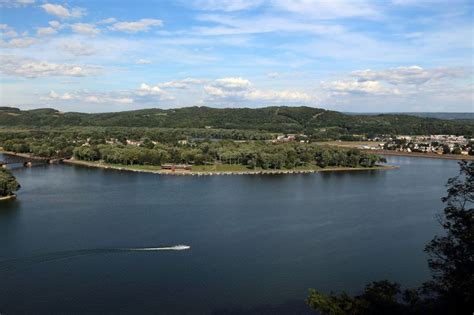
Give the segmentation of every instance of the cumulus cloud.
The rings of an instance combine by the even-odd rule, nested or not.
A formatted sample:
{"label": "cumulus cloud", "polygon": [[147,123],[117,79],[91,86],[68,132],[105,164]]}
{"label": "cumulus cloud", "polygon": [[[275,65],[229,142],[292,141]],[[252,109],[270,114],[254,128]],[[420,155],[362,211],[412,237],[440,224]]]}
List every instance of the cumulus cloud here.
{"label": "cumulus cloud", "polygon": [[51,15],[57,16],[57,17],[62,19],[73,18],[79,18],[85,15],[85,10],[82,8],[74,7],[76,8],[69,9],[61,5],[57,4],[46,3],[42,5],[39,7],[43,8],[45,12]]}
{"label": "cumulus cloud", "polygon": [[100,69],[98,66],[85,65],[63,64],[52,63],[45,61],[40,61],[32,59],[27,59],[9,55],[0,55],[0,71],[6,75],[30,78],[44,77],[49,76],[66,76],[77,77],[97,75]]}
{"label": "cumulus cloud", "polygon": [[49,94],[46,96],[40,97],[41,100],[70,100],[75,99],[75,96],[73,94],[67,93],[61,94],[57,93],[53,90],[51,90]]}
{"label": "cumulus cloud", "polygon": [[465,71],[460,68],[444,68],[424,69],[418,66],[405,66],[391,69],[376,71],[368,69],[368,70],[353,71],[351,75],[361,82],[379,80],[388,82],[394,85],[404,84],[419,85],[426,83],[429,81],[438,80],[449,78],[458,78],[465,75]]}
{"label": "cumulus cloud", "polygon": [[186,78],[184,79],[171,81],[160,83],[157,85],[161,88],[170,88],[185,89],[189,88],[191,85],[200,85],[206,83],[207,81],[205,80],[193,78]]}
{"label": "cumulus cloud", "polygon": [[100,33],[100,31],[94,24],[84,23],[74,23],[76,24],[72,24],[71,27],[72,31],[76,33],[92,35],[96,35]]}
{"label": "cumulus cloud", "polygon": [[138,89],[137,90],[137,94],[141,96],[153,96],[157,97],[161,100],[171,100],[175,98],[167,92],[161,89],[158,85],[152,86],[145,83],[142,83]]}
{"label": "cumulus cloud", "polygon": [[246,79],[244,79],[240,77],[226,77],[228,78],[223,78],[215,80],[213,84],[213,86],[223,90],[232,91],[241,91],[249,89],[251,85],[250,81]]}
{"label": "cumulus cloud", "polygon": [[383,86],[380,82],[376,81],[361,81],[353,80],[349,81],[339,80],[340,81],[322,82],[322,88],[336,95],[360,94],[367,95],[377,95],[394,94],[398,94],[401,92],[397,89],[393,89]]}
{"label": "cumulus cloud", "polygon": [[107,28],[114,31],[119,31],[129,33],[145,32],[149,31],[151,27],[158,27],[163,25],[163,24],[162,20],[156,19],[139,19],[141,20],[130,22],[117,22]]}
{"label": "cumulus cloud", "polygon": [[72,101],[88,103],[96,103],[94,104],[103,103],[131,104],[134,103],[134,98],[127,96],[114,95],[114,93],[109,93],[97,94],[91,93],[87,91],[80,91],[72,92],[58,93],[53,90],[51,90],[47,95],[40,97],[40,100],[45,101]]}
{"label": "cumulus cloud", "polygon": [[245,101],[257,101],[280,102],[306,102],[312,100],[311,96],[306,93],[297,91],[288,91],[262,90],[254,87],[249,80],[238,77],[228,77],[215,80],[211,84],[204,86],[204,91],[207,95],[209,101],[228,101],[232,102]]}
{"label": "cumulus cloud", "polygon": [[392,89],[384,86],[377,81],[359,81],[353,80],[351,81],[340,81],[324,82],[321,84],[324,89],[330,92],[335,95],[346,95],[350,94],[369,95],[381,95],[396,94],[400,94],[400,91],[397,89]]}

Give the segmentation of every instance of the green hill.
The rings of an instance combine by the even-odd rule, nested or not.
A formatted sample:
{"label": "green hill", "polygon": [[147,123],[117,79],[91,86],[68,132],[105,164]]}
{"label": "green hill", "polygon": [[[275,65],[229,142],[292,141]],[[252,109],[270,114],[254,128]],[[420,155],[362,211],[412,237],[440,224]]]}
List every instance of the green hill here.
{"label": "green hill", "polygon": [[192,107],[172,109],[146,109],[131,111],[93,114],[69,112],[65,113],[52,109],[21,110],[9,107],[0,107],[0,126],[43,127],[88,126],[113,127],[142,127],[165,128],[200,128],[254,130],[288,133],[304,132],[310,134],[332,130],[340,134],[452,134],[474,136],[474,120],[445,120],[401,114],[359,115],[349,115],[338,112],[309,107],[269,107],[252,109],[248,108],[229,108],[221,109],[206,107]]}

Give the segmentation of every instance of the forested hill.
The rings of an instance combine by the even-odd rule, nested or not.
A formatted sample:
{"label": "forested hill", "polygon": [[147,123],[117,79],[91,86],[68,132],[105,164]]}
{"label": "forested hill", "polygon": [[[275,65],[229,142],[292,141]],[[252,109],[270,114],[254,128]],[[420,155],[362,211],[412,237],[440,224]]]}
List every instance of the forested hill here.
{"label": "forested hill", "polygon": [[269,107],[252,109],[246,108],[231,108],[221,109],[206,107],[193,107],[174,109],[149,109],[121,112],[91,114],[70,112],[65,113],[52,109],[21,110],[9,107],[0,107],[0,126],[51,127],[80,126],[123,127],[197,128],[241,129],[248,130],[260,130],[289,133],[304,132],[312,134],[321,130],[333,129],[337,133],[360,134],[445,134],[474,135],[474,120],[455,121],[394,114],[366,115],[349,115],[334,111],[308,107]]}

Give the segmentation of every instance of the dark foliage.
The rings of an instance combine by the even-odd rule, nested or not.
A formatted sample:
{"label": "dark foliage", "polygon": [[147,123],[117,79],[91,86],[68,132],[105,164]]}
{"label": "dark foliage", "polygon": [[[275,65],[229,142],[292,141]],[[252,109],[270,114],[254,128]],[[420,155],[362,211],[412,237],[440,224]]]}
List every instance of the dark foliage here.
{"label": "dark foliage", "polygon": [[199,128],[254,130],[287,133],[305,133],[316,139],[337,139],[343,136],[358,134],[452,134],[469,136],[474,135],[474,122],[470,120],[460,121],[418,117],[407,115],[392,114],[374,115],[349,115],[338,112],[309,107],[269,107],[253,109],[245,108],[234,108],[220,109],[205,107],[192,107],[166,110],[160,109],[147,109],[123,112],[93,114],[77,113],[64,113],[51,109],[42,109],[23,111],[13,108],[0,108],[0,126],[7,126],[49,127],[70,126],[100,126],[105,127],[118,126],[122,127]]}

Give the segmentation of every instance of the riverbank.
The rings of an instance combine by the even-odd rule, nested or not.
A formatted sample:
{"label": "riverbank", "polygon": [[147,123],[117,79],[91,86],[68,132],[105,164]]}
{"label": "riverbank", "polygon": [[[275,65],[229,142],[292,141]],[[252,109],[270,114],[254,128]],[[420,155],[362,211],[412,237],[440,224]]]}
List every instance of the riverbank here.
{"label": "riverbank", "polygon": [[444,154],[429,153],[415,152],[403,152],[391,150],[365,150],[373,153],[381,155],[396,156],[418,157],[425,158],[446,159],[451,160],[463,160],[474,161],[474,156],[470,155],[466,155]]}
{"label": "riverbank", "polygon": [[14,193],[13,195],[5,196],[0,196],[0,202],[5,201],[13,200],[16,199],[16,195]]}
{"label": "riverbank", "polygon": [[211,166],[206,170],[178,170],[173,171],[169,170],[163,170],[158,166],[134,165],[116,165],[99,162],[91,162],[72,159],[62,161],[67,164],[98,168],[145,173],[150,173],[162,175],[195,176],[233,175],[261,175],[294,174],[304,174],[322,172],[353,171],[386,170],[399,168],[397,166],[383,165],[378,165],[371,168],[361,167],[354,168],[346,167],[331,167],[321,168],[316,166],[300,167],[293,169],[266,170],[260,169],[248,169],[243,166],[240,167],[240,170],[223,170],[215,169]]}
{"label": "riverbank", "polygon": [[362,151],[381,155],[394,156],[420,157],[425,158],[443,159],[456,160],[474,160],[474,156],[470,155],[442,154],[433,153],[413,152],[403,152],[391,150],[379,150],[363,149],[362,146],[373,146],[378,143],[370,141],[329,141],[327,142],[318,142],[319,145],[325,145],[338,147],[343,148],[356,148]]}
{"label": "riverbank", "polygon": [[48,160],[48,158],[39,157],[37,156],[33,156],[27,153],[20,153],[9,151],[7,151],[3,150],[0,146],[0,154],[4,154],[13,156],[20,157],[33,160]]}
{"label": "riverbank", "polygon": [[[360,171],[379,170],[386,170],[397,169],[397,166],[385,165],[377,165],[373,167],[329,167],[323,168],[316,166],[302,166],[291,169],[279,169],[271,170],[258,168],[256,169],[249,169],[242,165],[221,165],[217,166],[209,165],[205,165],[193,166],[193,170],[162,170],[161,166],[149,165],[130,165],[110,164],[99,161],[99,162],[82,161],[72,158],[70,159],[63,159],[62,163],[66,164],[105,169],[109,169],[121,171],[125,171],[156,174],[163,175],[205,176],[222,175],[244,175],[299,174],[304,174],[322,172]],[[18,153],[0,150],[0,153],[8,155],[31,159],[43,159],[24,153]]]}

